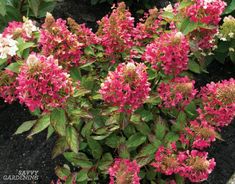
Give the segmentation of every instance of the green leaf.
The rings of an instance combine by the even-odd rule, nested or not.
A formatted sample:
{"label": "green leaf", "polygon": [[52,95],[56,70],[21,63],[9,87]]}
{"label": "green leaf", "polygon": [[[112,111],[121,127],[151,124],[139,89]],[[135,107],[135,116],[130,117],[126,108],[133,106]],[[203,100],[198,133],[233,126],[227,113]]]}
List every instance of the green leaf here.
{"label": "green leaf", "polygon": [[166,125],[160,122],[156,124],[155,133],[155,135],[157,139],[162,140],[164,138],[166,131]]}
{"label": "green leaf", "polygon": [[86,169],[82,169],[77,173],[77,177],[76,181],[79,182],[83,182],[87,180],[88,180],[88,174],[87,176],[88,170]]}
{"label": "green leaf", "polygon": [[179,139],[179,135],[173,132],[168,132],[164,139],[166,143],[171,143],[177,141]]}
{"label": "green leaf", "polygon": [[120,144],[118,149],[119,157],[121,158],[125,158],[129,159],[130,158],[130,154],[126,145],[124,144]]}
{"label": "green leaf", "polygon": [[102,155],[103,150],[101,146],[98,141],[95,140],[90,137],[87,139],[87,141],[89,146],[91,150],[92,154],[94,158],[99,159]]}
{"label": "green leaf", "polygon": [[200,74],[201,72],[200,66],[196,61],[192,60],[190,60],[189,63],[189,70],[195,73]]}
{"label": "green leaf", "polygon": [[25,50],[29,48],[33,47],[36,45],[32,42],[18,42],[18,46],[17,44],[19,51],[18,49],[17,54],[21,57],[24,53]]}
{"label": "green leaf", "polygon": [[165,19],[173,20],[174,18],[174,13],[172,12],[165,11],[161,14],[161,18],[162,17]]}
{"label": "green leaf", "polygon": [[72,152],[66,152],[63,154],[66,159],[71,163],[72,163],[73,166],[78,167],[78,166],[84,168],[90,168],[94,165],[93,164],[84,153],[80,152],[76,153]]}
{"label": "green leaf", "polygon": [[193,4],[193,2],[191,1],[181,1],[179,6],[178,7],[179,11],[180,10],[189,6]]}
{"label": "green leaf", "polygon": [[27,136],[30,137],[42,131],[47,128],[50,124],[50,116],[48,115],[43,115],[42,117],[38,119],[30,134]]}
{"label": "green leaf", "polygon": [[133,135],[129,137],[130,138],[126,141],[128,142],[126,143],[128,148],[135,148],[139,146],[145,142],[146,140],[146,136],[145,136],[140,133],[137,133]]}
{"label": "green leaf", "polygon": [[66,125],[67,121],[66,117],[65,112],[63,109],[59,109],[57,108],[53,110],[50,116],[50,120],[51,124],[54,128],[57,133],[62,136],[65,136],[66,134]]}
{"label": "green leaf", "polygon": [[81,78],[81,73],[78,67],[74,67],[70,69],[70,74],[71,78],[75,80],[75,81],[80,80],[81,80],[82,76]]}
{"label": "green leaf", "polygon": [[146,136],[150,134],[151,131],[148,125],[146,124],[148,123],[140,123],[136,125],[135,126],[138,131],[144,135],[146,135]]}
{"label": "green leaf", "polygon": [[5,68],[15,73],[19,73],[19,69],[21,65],[19,63],[15,62],[16,63],[12,63]]}
{"label": "green leaf", "polygon": [[107,139],[106,138],[105,144],[108,146],[112,148],[117,148],[119,146],[120,142],[119,139],[120,141],[120,137],[115,134],[110,135]]}
{"label": "green leaf", "polygon": [[0,14],[4,17],[6,14],[6,1],[5,0],[1,0],[0,3]]}
{"label": "green leaf", "polygon": [[89,56],[95,56],[94,49],[90,46],[89,46],[84,49],[84,53]]}
{"label": "green leaf", "polygon": [[144,109],[140,109],[135,112],[139,114],[140,114],[143,121],[147,122],[151,120],[153,120],[153,116],[152,112],[148,111]]}
{"label": "green leaf", "polygon": [[69,147],[68,145],[65,137],[60,137],[56,142],[56,143],[52,151],[52,159],[53,159],[59,155],[63,153],[65,152],[63,151],[66,151]]}
{"label": "green leaf", "polygon": [[190,19],[187,19],[183,20],[183,21],[181,25],[180,30],[184,35],[186,35],[195,30],[198,28],[198,24],[190,21]]}
{"label": "green leaf", "polygon": [[28,131],[33,127],[36,122],[36,120],[30,120],[32,121],[27,121],[23,123],[20,127],[18,127],[17,131],[14,133],[15,135],[20,134],[24,132]]}
{"label": "green leaf", "polygon": [[40,2],[39,0],[28,0],[29,6],[33,12],[34,16],[37,17],[38,17],[38,13]]}
{"label": "green leaf", "polygon": [[69,175],[66,179],[65,183],[63,184],[74,184],[74,178],[76,178],[76,174],[78,173],[73,173]]}
{"label": "green leaf", "polygon": [[5,62],[6,64],[7,59],[8,58],[4,59],[0,59],[0,66],[4,64]]}
{"label": "green leaf", "polygon": [[54,1],[50,2],[42,1],[38,9],[39,10],[38,15],[39,18],[45,17],[46,13],[48,12],[52,12],[56,5],[56,2]]}
{"label": "green leaf", "polygon": [[47,137],[47,141],[49,139],[54,132],[55,131],[53,127],[50,125],[48,128]]}
{"label": "green leaf", "polygon": [[69,169],[64,167],[56,166],[55,170],[55,174],[62,180],[63,180],[68,177],[71,173]]}
{"label": "green leaf", "polygon": [[231,2],[227,7],[223,13],[223,15],[232,13],[235,9],[235,0],[232,0]]}
{"label": "green leaf", "polygon": [[79,145],[79,139],[78,134],[75,128],[71,126],[69,126],[68,128],[67,126],[66,133],[66,139],[69,146],[71,150],[75,152],[76,153],[78,153]]}
{"label": "green leaf", "polygon": [[105,153],[102,157],[100,161],[99,160],[98,168],[102,171],[107,171],[110,166],[113,162],[113,158],[111,153]]}

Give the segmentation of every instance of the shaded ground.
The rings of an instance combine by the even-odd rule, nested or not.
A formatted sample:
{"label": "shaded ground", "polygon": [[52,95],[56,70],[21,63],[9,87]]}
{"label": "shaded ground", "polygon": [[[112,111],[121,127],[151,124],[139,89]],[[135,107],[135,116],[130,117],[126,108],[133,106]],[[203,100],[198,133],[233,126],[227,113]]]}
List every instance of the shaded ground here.
{"label": "shaded ground", "polygon": [[[29,184],[33,182],[19,181],[15,182],[9,181],[4,182],[1,178],[5,175],[12,175],[17,174],[18,170],[38,170],[39,180],[35,183],[40,184],[49,184],[51,180],[55,177],[54,172],[54,168],[56,164],[64,163],[64,161],[59,158],[52,160],[50,154],[55,141],[55,137],[53,137],[46,142],[46,134],[44,133],[34,136],[34,140],[27,140],[25,134],[17,136],[12,136],[18,127],[24,122],[33,118],[28,111],[18,104],[6,105],[0,102],[0,179],[0,184]],[[235,120],[230,126],[223,129],[222,136],[225,141],[217,141],[209,151],[210,156],[215,158],[217,162],[216,168],[205,183],[206,184],[225,184],[229,179],[235,170]],[[90,7],[89,0],[82,0],[78,1],[67,0],[64,2],[60,3],[54,12],[55,17],[60,17],[64,18],[71,17],[80,23],[84,23],[96,30],[97,27],[95,22],[105,15],[110,9],[110,5],[103,4],[97,7]],[[227,79],[231,77],[235,77],[235,69],[233,65],[228,63],[226,65],[222,65],[216,62],[211,64],[208,70],[211,73],[196,76],[197,78],[197,86],[201,86],[211,81],[218,81],[222,79]],[[165,4],[165,1],[159,1],[159,3]]]}

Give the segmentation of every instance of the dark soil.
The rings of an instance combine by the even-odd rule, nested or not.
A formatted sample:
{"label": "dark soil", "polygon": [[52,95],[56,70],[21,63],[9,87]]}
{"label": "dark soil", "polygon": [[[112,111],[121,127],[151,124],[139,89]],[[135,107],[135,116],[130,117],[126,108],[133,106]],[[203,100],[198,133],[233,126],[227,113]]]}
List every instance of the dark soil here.
{"label": "dark soil", "polygon": [[[51,151],[55,143],[56,137],[52,137],[48,140],[46,140],[46,132],[40,134],[33,137],[33,140],[26,139],[27,134],[12,136],[16,130],[23,122],[34,118],[25,108],[18,104],[6,105],[1,100],[0,105],[0,184],[30,184],[33,182],[19,181],[3,181],[2,179],[4,175],[13,175],[17,174],[19,170],[37,170],[38,172],[39,180],[34,183],[39,184],[49,184],[52,179],[55,179],[54,169],[57,164],[61,164],[66,162],[60,157],[56,158],[55,160],[51,160]],[[235,120],[231,125],[223,129],[221,133],[224,141],[217,141],[209,151],[210,157],[215,157],[217,164],[215,169],[209,177],[208,181],[204,182],[206,184],[225,184],[235,171]],[[90,7],[89,0],[82,0],[78,1],[74,0],[68,0],[60,2],[53,14],[56,17],[66,18],[71,17],[80,23],[85,23],[94,30],[98,28],[95,22],[105,15],[110,9],[110,5],[106,4]],[[214,62],[208,67],[209,74],[197,75],[197,87],[202,86],[211,81],[218,81],[222,79],[227,79],[231,77],[235,77],[235,66],[230,63],[224,65]],[[165,4],[166,1],[159,1],[160,3]]]}

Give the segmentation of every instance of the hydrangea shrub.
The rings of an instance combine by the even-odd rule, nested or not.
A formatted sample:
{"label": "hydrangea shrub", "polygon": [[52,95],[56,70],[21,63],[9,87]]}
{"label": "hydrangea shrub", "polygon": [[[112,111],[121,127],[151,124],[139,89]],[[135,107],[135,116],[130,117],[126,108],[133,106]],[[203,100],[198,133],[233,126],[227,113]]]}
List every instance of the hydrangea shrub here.
{"label": "hydrangea shrub", "polygon": [[8,103],[18,101],[39,118],[24,123],[18,128],[15,134],[30,131],[28,138],[47,129],[47,140],[55,133],[57,138],[52,154],[52,158],[63,155],[72,165],[56,166],[55,171],[59,179],[56,183],[107,183],[114,184],[163,183],[184,183],[184,181],[199,182],[205,180],[215,167],[215,158],[209,158],[205,149],[211,146],[216,139],[221,139],[219,133],[222,127],[229,125],[235,115],[235,79],[230,79],[208,84],[200,89],[195,88],[195,82],[192,78],[192,72],[199,72],[207,65],[202,53],[211,52],[216,43],[212,40],[219,28],[220,17],[226,5],[223,1],[192,0],[194,1],[184,1],[160,10],[154,9],[150,10],[138,24],[134,25],[134,19],[124,3],[120,3],[114,8],[112,13],[98,22],[99,28],[95,34],[83,24],[79,25],[72,19],[65,20],[59,19],[55,20],[51,14],[47,14],[45,21],[39,28],[33,22],[27,19],[22,22],[11,22],[0,36],[0,97]]}

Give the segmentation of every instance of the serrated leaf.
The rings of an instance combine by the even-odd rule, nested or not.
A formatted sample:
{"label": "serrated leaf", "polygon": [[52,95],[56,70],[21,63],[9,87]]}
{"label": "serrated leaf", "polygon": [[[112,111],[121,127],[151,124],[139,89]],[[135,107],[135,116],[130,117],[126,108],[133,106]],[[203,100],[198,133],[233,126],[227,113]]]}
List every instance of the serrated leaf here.
{"label": "serrated leaf", "polygon": [[98,168],[103,171],[107,171],[110,166],[113,162],[113,158],[111,153],[105,153],[102,157],[100,161],[99,160]]}
{"label": "serrated leaf", "polygon": [[15,73],[19,73],[19,69],[21,65],[19,63],[15,62],[16,63],[12,63],[5,68]]}
{"label": "serrated leaf", "polygon": [[108,146],[112,148],[117,148],[119,146],[120,142],[119,139],[120,141],[120,137],[115,134],[110,135],[107,139],[106,138],[105,144]]}
{"label": "serrated leaf", "polygon": [[156,124],[155,133],[155,135],[157,139],[162,140],[164,138],[166,131],[166,125],[160,122]]}
{"label": "serrated leaf", "polygon": [[56,166],[55,170],[55,174],[62,180],[63,180],[68,177],[71,173],[70,170],[64,167]]}
{"label": "serrated leaf", "polygon": [[136,129],[141,133],[142,133],[142,134],[147,136],[151,131],[149,127],[146,123],[140,123],[136,125],[135,124]]}
{"label": "serrated leaf", "polygon": [[29,6],[33,12],[34,16],[37,17],[38,17],[38,13],[40,2],[39,0],[28,0]]}
{"label": "serrated leaf", "polygon": [[79,153],[70,152],[66,152],[63,154],[64,156],[68,161],[72,163],[72,165],[78,167],[78,166],[84,168],[90,168],[94,165],[93,164],[84,153],[78,152]]}
{"label": "serrated leaf", "polygon": [[83,182],[87,180],[88,180],[88,174],[87,176],[88,170],[86,169],[82,169],[77,173],[77,177],[76,181],[79,182]]}
{"label": "serrated leaf", "polygon": [[63,153],[65,152],[63,151],[66,151],[69,147],[68,145],[65,137],[60,137],[56,142],[56,143],[52,151],[52,159],[53,159],[59,155]]}
{"label": "serrated leaf", "polygon": [[55,131],[54,128],[50,125],[48,128],[47,137],[47,141]]}
{"label": "serrated leaf", "polygon": [[57,133],[62,136],[65,136],[66,134],[66,127],[67,121],[66,117],[65,112],[63,109],[59,109],[57,108],[53,110],[50,116],[50,120],[51,124],[54,128]]}
{"label": "serrated leaf", "polygon": [[75,128],[71,126],[69,126],[68,128],[67,126],[66,133],[66,139],[69,146],[71,150],[75,152],[76,153],[78,153],[79,145],[79,139],[78,134]]}
{"label": "serrated leaf", "polygon": [[124,158],[129,159],[130,158],[130,154],[126,145],[124,144],[120,144],[118,148],[118,153],[120,158]]}
{"label": "serrated leaf", "polygon": [[30,134],[27,136],[30,137],[42,131],[47,128],[50,124],[50,116],[48,115],[43,115],[42,117],[38,119]]}
{"label": "serrated leaf", "polygon": [[30,120],[32,121],[27,121],[23,123],[20,127],[18,127],[17,131],[14,133],[15,135],[20,134],[24,132],[28,131],[33,127],[36,122],[36,120]]}
{"label": "serrated leaf", "polygon": [[189,6],[193,4],[193,2],[191,1],[181,1],[178,7],[179,11],[180,10]]}
{"label": "serrated leaf", "polygon": [[164,139],[165,142],[168,143],[176,142],[179,138],[179,135],[173,132],[168,132]]}
{"label": "serrated leaf", "polygon": [[6,1],[5,0],[1,0],[0,3],[0,14],[4,17],[6,14]]}
{"label": "serrated leaf", "polygon": [[95,140],[90,137],[87,139],[88,145],[90,147],[92,154],[94,158],[99,159],[102,155],[103,150],[101,146],[98,141]]}
{"label": "serrated leaf", "polygon": [[200,74],[201,72],[200,65],[195,61],[194,60],[190,60],[189,63],[188,68],[189,66],[189,70],[195,73]]}
{"label": "serrated leaf", "polygon": [[145,136],[140,133],[137,133],[133,135],[129,137],[129,138],[126,143],[127,147],[130,148],[135,148],[139,146],[145,142],[146,140],[146,136]]}
{"label": "serrated leaf", "polygon": [[235,9],[235,0],[232,0],[231,2],[224,11],[223,14],[223,15],[232,13]]}
{"label": "serrated leaf", "polygon": [[194,22],[191,22],[190,19],[184,19],[182,22],[180,29],[181,32],[185,35],[186,35],[195,30],[198,28],[198,24]]}

